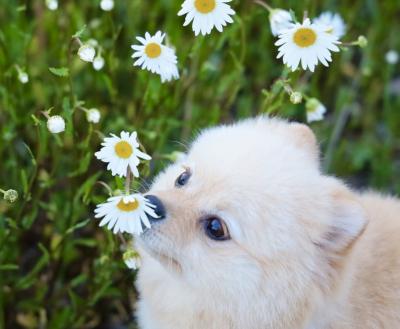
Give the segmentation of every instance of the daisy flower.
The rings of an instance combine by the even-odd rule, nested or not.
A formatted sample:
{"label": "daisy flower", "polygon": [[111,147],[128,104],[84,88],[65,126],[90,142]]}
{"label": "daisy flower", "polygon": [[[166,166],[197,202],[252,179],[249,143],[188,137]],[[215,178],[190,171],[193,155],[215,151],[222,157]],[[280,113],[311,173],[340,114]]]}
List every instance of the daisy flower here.
{"label": "daisy flower", "polygon": [[144,37],[137,37],[137,39],[142,45],[132,45],[131,47],[134,51],[132,58],[138,58],[134,63],[134,66],[139,66],[143,69],[145,69],[160,75],[162,82],[168,81],[179,78],[179,74],[177,66],[177,58],[173,49],[162,44],[166,34],[159,31],[152,37],[147,31]]}
{"label": "daisy flower", "polygon": [[185,0],[182,5],[181,9],[178,13],[179,16],[186,15],[184,25],[185,26],[189,25],[193,20],[192,28],[196,36],[200,34],[205,35],[210,34],[214,27],[220,32],[222,32],[223,28],[228,23],[233,23],[233,20],[231,16],[235,14],[235,11],[227,3],[232,0]]}
{"label": "daisy flower", "polygon": [[126,176],[128,166],[135,177],[139,177],[139,173],[137,167],[140,162],[139,158],[146,160],[151,160],[150,156],[144,153],[139,150],[139,144],[137,141],[137,132],[130,133],[122,131],[119,137],[111,133],[111,137],[105,137],[101,150],[95,153],[95,156],[102,161],[108,163],[107,169],[112,171],[112,176],[117,175],[122,177]]}
{"label": "daisy flower", "polygon": [[283,62],[295,72],[301,61],[301,65],[304,70],[308,69],[313,72],[319,60],[323,65],[328,66],[328,62],[332,61],[331,55],[330,51],[337,52],[339,51],[337,44],[340,44],[336,35],[326,32],[324,27],[311,23],[309,19],[305,19],[302,24],[298,23],[292,25],[292,27],[284,31],[279,36],[279,40],[274,44],[279,46],[279,52],[277,58],[283,57]]}
{"label": "daisy flower", "polygon": [[316,121],[320,121],[323,119],[326,112],[326,108],[318,99],[314,98],[310,98],[306,103],[306,108],[307,122],[312,123],[310,122]]}
{"label": "daisy flower", "polygon": [[271,9],[269,17],[271,29],[271,33],[275,36],[279,35],[280,33],[281,32],[291,27],[292,27],[293,24],[291,15],[289,11],[281,9],[277,8],[279,9]]}
{"label": "daisy flower", "polygon": [[343,19],[339,14],[330,12],[324,12],[318,17],[313,20],[313,24],[319,25],[326,28],[326,32],[334,34],[339,40],[346,32],[346,25]]}
{"label": "daisy flower", "polygon": [[50,132],[54,134],[57,134],[62,132],[65,131],[65,121],[62,117],[58,115],[54,115],[54,116],[49,117],[47,121],[47,127]]}
{"label": "daisy flower", "polygon": [[131,195],[111,197],[104,203],[97,206],[95,210],[95,218],[102,218],[99,224],[100,227],[107,225],[107,229],[112,229],[114,234],[121,232],[121,233],[126,232],[132,234],[140,235],[143,231],[142,222],[146,228],[150,228],[151,225],[147,216],[150,216],[156,218],[158,217],[152,208],[156,207],[148,201],[145,197],[140,194],[131,194]]}

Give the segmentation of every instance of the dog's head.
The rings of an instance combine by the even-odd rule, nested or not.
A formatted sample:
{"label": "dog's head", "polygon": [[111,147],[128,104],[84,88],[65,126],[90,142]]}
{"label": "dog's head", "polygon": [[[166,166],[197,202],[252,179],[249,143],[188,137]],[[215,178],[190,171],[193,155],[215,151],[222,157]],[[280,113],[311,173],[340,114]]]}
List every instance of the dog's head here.
{"label": "dog's head", "polygon": [[238,304],[263,308],[270,320],[275,318],[282,320],[282,314],[288,314],[295,321],[306,321],[314,308],[313,302],[340,292],[339,278],[344,274],[351,249],[366,225],[361,209],[347,189],[335,180],[322,175],[319,168],[318,146],[311,130],[303,125],[275,119],[260,118],[244,121],[235,125],[218,127],[204,131],[197,139],[186,156],[159,175],[148,194],[157,205],[162,218],[152,220],[152,228],[143,234],[140,244],[145,250],[179,280],[204,296],[220,296],[216,299],[235,308]]}

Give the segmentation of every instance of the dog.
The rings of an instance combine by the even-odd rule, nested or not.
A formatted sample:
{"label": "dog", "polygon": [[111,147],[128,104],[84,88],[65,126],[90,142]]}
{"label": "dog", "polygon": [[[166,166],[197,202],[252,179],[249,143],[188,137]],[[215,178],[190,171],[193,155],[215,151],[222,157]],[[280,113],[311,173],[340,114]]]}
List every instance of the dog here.
{"label": "dog", "polygon": [[319,158],[319,149],[315,136],[308,126],[275,118],[259,117],[234,124],[207,129],[200,134],[184,157],[170,166],[156,178],[147,196],[155,206],[158,217],[151,219],[152,225],[136,242],[142,256],[142,265],[136,282],[140,297],[137,308],[137,317],[140,329],[400,329],[400,203],[398,199],[373,192],[360,193],[352,190],[339,180],[321,173]]}

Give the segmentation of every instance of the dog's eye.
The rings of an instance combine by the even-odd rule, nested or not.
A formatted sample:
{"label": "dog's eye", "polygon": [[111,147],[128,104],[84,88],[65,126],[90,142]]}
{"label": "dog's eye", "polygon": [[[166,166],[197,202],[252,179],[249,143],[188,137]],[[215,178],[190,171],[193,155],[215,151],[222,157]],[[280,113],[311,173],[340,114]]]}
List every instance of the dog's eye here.
{"label": "dog's eye", "polygon": [[204,226],[205,232],[210,239],[221,241],[230,239],[230,235],[227,227],[225,223],[220,219],[216,217],[211,217],[204,220]]}
{"label": "dog's eye", "polygon": [[181,187],[185,185],[186,185],[189,180],[191,176],[191,172],[188,170],[187,170],[184,172],[176,179],[175,184],[176,187]]}

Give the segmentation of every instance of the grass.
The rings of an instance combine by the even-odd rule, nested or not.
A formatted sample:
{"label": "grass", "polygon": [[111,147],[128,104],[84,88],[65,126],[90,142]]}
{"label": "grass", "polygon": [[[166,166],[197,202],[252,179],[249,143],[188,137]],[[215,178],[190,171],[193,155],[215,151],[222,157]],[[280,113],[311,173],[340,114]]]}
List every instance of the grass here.
{"label": "grass", "polygon": [[[108,191],[98,182],[105,181],[114,189],[123,189],[123,181],[111,178],[103,165],[93,155],[105,134],[127,130],[137,130],[143,144],[154,159],[149,167],[142,168],[143,180],[136,182],[137,187],[146,185],[154,174],[168,163],[174,152],[185,150],[179,142],[188,143],[201,128],[266,113],[305,122],[305,106],[291,104],[278,78],[288,74],[280,60],[275,59],[277,52],[269,28],[267,11],[249,1],[232,1],[236,11],[235,22],[221,33],[213,32],[211,36],[195,38],[189,27],[182,27],[183,18],[177,16],[181,1],[118,1],[112,12],[101,12],[97,1],[61,1],[58,11],[49,11],[42,0],[26,1],[7,0],[0,4],[0,189],[16,189],[20,197],[14,204],[0,200],[0,328],[136,328],[132,314],[137,296],[134,287],[135,273],[127,269],[122,260],[121,241],[109,232],[98,228],[93,212],[95,205],[105,200]],[[385,63],[385,53],[390,49],[400,49],[400,4],[398,0],[310,1],[271,1],[273,7],[292,8],[299,18],[306,9],[311,17],[326,9],[341,13],[349,27],[344,41],[353,41],[364,34],[369,42],[367,48],[351,47],[335,56],[329,68],[318,67],[315,74],[296,72],[288,75],[291,87],[323,102],[329,110],[325,120],[311,125],[321,142],[324,169],[328,172],[345,178],[356,187],[368,186],[387,192],[400,194],[400,67]],[[153,33],[159,29],[167,31],[169,40],[177,49],[181,80],[162,85],[158,77],[132,66],[130,45],[146,31]],[[81,40],[96,39],[102,47],[106,63],[104,69],[97,71],[76,56],[76,46],[70,44],[72,36],[85,26]],[[51,108],[53,114],[61,114],[67,121],[67,132],[57,135],[49,134],[42,112]],[[80,107],[99,108],[102,114],[101,124],[89,125]],[[29,74],[29,83],[19,83],[16,65]]]}

